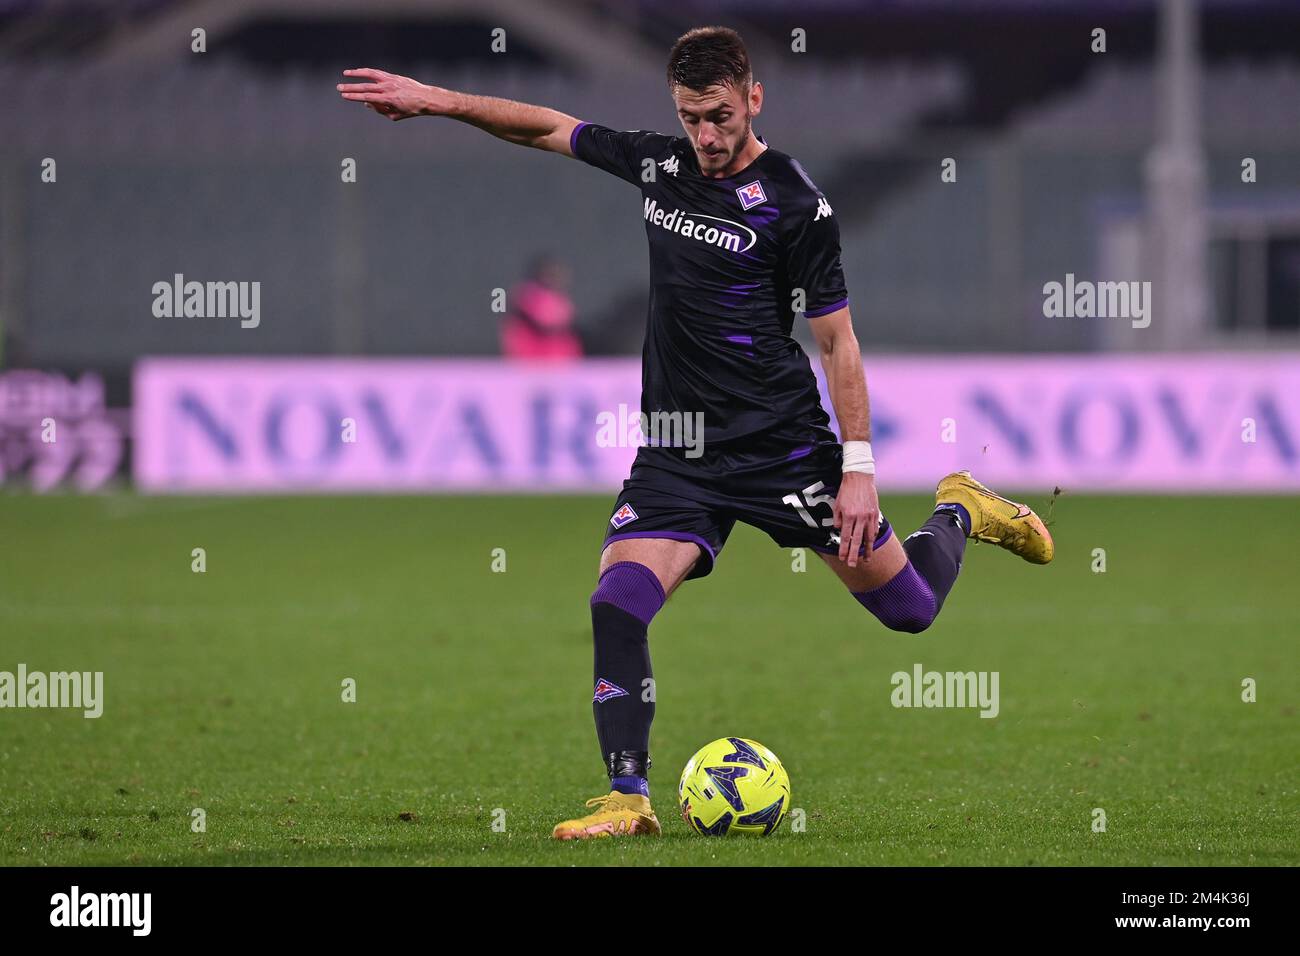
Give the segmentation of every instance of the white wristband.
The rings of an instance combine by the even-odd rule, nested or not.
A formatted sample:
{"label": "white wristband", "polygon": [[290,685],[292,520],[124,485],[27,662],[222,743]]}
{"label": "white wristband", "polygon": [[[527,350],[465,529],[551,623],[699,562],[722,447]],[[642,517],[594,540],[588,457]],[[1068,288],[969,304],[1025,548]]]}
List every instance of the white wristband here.
{"label": "white wristband", "polygon": [[856,472],[875,475],[875,466],[870,443],[866,441],[844,441],[843,446],[843,456],[842,473]]}

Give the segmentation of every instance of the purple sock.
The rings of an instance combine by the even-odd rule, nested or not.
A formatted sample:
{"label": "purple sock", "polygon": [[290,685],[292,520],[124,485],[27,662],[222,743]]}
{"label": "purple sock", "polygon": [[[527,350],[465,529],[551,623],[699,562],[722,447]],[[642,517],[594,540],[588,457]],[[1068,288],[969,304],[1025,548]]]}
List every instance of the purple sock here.
{"label": "purple sock", "polygon": [[883,587],[854,595],[860,602],[890,629],[914,633],[925,630],[936,618],[960,571],[970,520],[968,511],[959,504],[941,504],[923,526],[904,540],[903,546],[909,560],[907,565]]}
{"label": "purple sock", "polygon": [[959,574],[972,520],[967,510],[959,504],[941,504],[924,524],[904,541],[903,545],[911,564],[930,587],[935,599],[937,615]]}
{"label": "purple sock", "polygon": [[648,782],[647,778],[640,776],[616,776],[611,779],[611,789],[618,792],[628,794],[639,794],[648,798],[649,794]]}
{"label": "purple sock", "polygon": [[600,577],[590,602],[593,607],[601,603],[610,604],[633,616],[647,627],[666,599],[663,588],[654,572],[644,565],[629,560],[611,564]]}
{"label": "purple sock", "polygon": [[854,594],[855,598],[884,624],[893,630],[915,633],[923,631],[933,622],[938,610],[938,603],[931,587],[909,562],[888,582],[879,588]]}
{"label": "purple sock", "polygon": [[[648,767],[649,735],[655,711],[655,696],[648,640],[648,625],[665,601],[665,591],[653,571],[637,562],[623,561],[607,567],[590,599],[594,642],[594,678],[593,711],[602,760],[609,768],[612,781],[641,779],[644,788],[644,774],[616,773],[617,755],[637,755],[645,762],[625,768],[634,771]],[[637,789],[622,792],[641,792]]]}

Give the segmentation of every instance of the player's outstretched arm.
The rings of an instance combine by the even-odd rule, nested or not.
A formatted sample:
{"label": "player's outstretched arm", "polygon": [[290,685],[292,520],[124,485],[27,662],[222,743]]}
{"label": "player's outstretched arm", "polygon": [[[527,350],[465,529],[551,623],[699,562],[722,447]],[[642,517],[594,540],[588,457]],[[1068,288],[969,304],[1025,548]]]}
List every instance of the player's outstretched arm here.
{"label": "player's outstretched arm", "polygon": [[474,95],[420,83],[412,78],[369,68],[344,70],[344,76],[355,78],[361,82],[339,83],[337,88],[344,99],[359,102],[394,121],[420,116],[444,116],[470,124],[509,142],[571,156],[570,137],[579,122],[576,118],[548,108],[500,98]]}

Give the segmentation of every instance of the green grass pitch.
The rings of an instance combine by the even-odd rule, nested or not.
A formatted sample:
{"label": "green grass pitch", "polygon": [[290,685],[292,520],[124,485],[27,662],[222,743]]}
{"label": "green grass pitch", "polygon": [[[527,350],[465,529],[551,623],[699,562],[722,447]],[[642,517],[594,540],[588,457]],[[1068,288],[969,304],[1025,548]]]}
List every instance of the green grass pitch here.
{"label": "green grass pitch", "polygon": [[[805,574],[761,533],[738,526],[712,577],[685,585],[655,620],[651,635],[659,693],[651,785],[665,838],[556,844],[549,828],[604,788],[591,718],[590,592],[609,498],[245,498],[43,497],[0,495],[0,669],[104,671],[105,712],[97,721],[70,710],[0,710],[0,863],[8,865],[511,864],[1297,865],[1300,861],[1300,586],[1296,581],[1300,510],[1295,498],[1064,497],[1055,505],[1056,563],[1039,569],[986,545],[968,548],[964,572],[935,627],[918,636],[889,633],[859,607],[812,555]],[[676,776],[696,747],[725,734],[758,738],[784,759],[807,828],[759,840],[698,838],[676,815]],[[928,670],[1000,672],[1000,716],[983,720],[975,710],[894,709],[890,676],[919,662]],[[926,517],[926,498],[885,495],[885,511],[904,534]],[[191,572],[191,549],[206,548],[207,572]],[[1242,680],[1255,678],[1258,701],[1242,702]],[[1092,572],[1093,548],[1106,549],[1106,573]],[[505,548],[506,572],[492,572],[492,548]],[[357,702],[342,702],[343,679],[356,679]],[[1093,832],[1094,807],[1106,812],[1106,832]],[[191,831],[194,809],[205,811],[206,831]]]}

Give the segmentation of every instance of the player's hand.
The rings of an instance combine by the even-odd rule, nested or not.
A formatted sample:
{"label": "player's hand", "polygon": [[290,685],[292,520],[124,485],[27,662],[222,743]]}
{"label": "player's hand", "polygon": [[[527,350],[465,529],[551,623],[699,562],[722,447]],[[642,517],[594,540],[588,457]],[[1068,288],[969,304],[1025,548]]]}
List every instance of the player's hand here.
{"label": "player's hand", "polygon": [[343,76],[362,78],[363,82],[341,83],[336,86],[343,98],[363,103],[369,108],[394,121],[422,115],[441,115],[449,105],[448,91],[423,84],[409,77],[392,74],[377,69],[362,68],[345,70]]}
{"label": "player's hand", "polygon": [[839,529],[840,539],[839,558],[851,567],[857,567],[861,545],[867,544],[866,554],[862,558],[864,563],[869,559],[879,527],[880,517],[878,498],[873,475],[857,472],[847,472],[842,475],[842,481],[833,506],[834,525]]}

